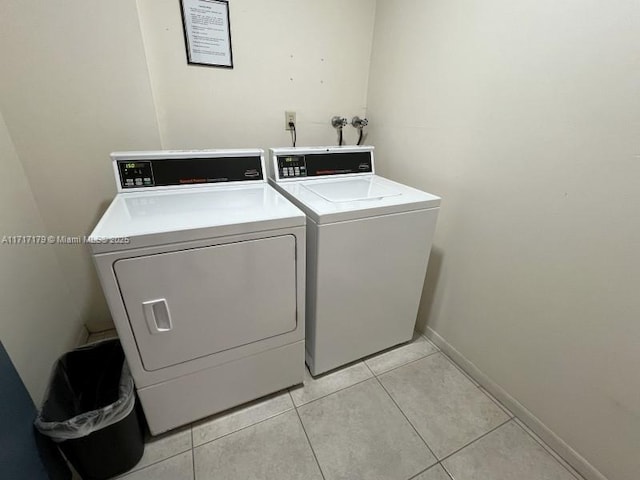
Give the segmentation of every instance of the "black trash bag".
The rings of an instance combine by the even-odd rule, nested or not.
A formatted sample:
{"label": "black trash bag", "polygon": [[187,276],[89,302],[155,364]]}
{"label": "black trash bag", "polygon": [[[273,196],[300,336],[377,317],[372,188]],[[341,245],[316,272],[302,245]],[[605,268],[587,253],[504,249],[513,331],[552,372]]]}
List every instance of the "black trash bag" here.
{"label": "black trash bag", "polygon": [[35,421],[36,428],[57,443],[69,461],[84,479],[104,479],[127,471],[138,462],[144,450],[143,432],[137,415],[134,383],[125,360],[119,340],[112,339],[81,347],[62,356],[54,366],[42,408]]}

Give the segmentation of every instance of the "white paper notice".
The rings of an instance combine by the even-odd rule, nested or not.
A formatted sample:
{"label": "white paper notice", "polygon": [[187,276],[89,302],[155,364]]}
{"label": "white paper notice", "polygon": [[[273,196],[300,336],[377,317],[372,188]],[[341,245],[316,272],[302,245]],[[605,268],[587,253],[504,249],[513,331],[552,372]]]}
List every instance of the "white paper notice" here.
{"label": "white paper notice", "polygon": [[183,0],[183,11],[190,63],[195,63],[233,67],[231,50],[228,9],[228,3],[214,0]]}

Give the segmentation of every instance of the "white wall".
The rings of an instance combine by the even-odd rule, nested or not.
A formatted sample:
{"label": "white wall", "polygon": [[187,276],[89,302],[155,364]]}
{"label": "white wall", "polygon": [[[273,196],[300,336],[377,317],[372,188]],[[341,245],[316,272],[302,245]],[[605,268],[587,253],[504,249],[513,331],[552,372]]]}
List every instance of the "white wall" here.
{"label": "white wall", "polygon": [[376,145],[379,173],[443,196],[444,200],[419,319],[420,327],[429,326],[520,402],[610,480],[635,480],[640,470],[640,382],[637,371],[640,364],[640,185],[640,4],[633,0],[614,1],[488,0],[480,3],[467,0],[380,0],[377,8],[368,102],[372,143]]}
{"label": "white wall", "polygon": [[[0,284],[0,338],[34,401],[38,406],[46,387],[51,366],[59,355],[73,345],[81,329],[82,320],[52,247],[43,247],[32,245],[11,245],[6,238],[4,242],[0,241],[0,262],[1,267]],[[0,240],[5,236],[34,234],[44,231],[44,225],[25,175],[8,132],[3,118],[0,113],[0,167],[3,171],[0,180]]]}
{"label": "white wall", "polygon": [[[179,2],[171,0],[139,0],[139,13],[134,2],[121,0],[107,2],[68,0],[49,2],[6,0],[0,6],[0,56],[4,59],[0,80],[0,106],[39,207],[47,234],[82,235],[90,232],[116,191],[107,154],[114,150],[260,146],[265,148],[288,144],[290,136],[283,128],[285,108],[298,111],[298,145],[335,142],[335,133],[328,124],[331,115],[364,115],[375,4],[375,0],[357,0],[345,5],[337,0],[321,3],[286,1],[268,2],[233,0],[231,10],[235,69],[227,70],[186,65]],[[82,246],[56,247],[56,254],[73,291],[73,298],[90,328],[97,330],[110,327],[110,318],[86,247]],[[355,141],[352,127],[345,130],[349,142]]]}
{"label": "white wall", "polygon": [[[163,144],[165,148],[273,147],[290,145],[290,134],[284,131],[284,110],[297,111],[298,145],[335,144],[336,133],[329,124],[332,116],[338,114],[349,117],[364,114],[375,6],[375,0],[330,0],[319,2],[288,0],[265,1],[259,0],[231,0],[230,5],[234,70],[187,65],[179,2],[172,0],[137,0]],[[355,144],[355,129],[347,127],[344,139]]]}
{"label": "white wall", "polygon": [[[380,173],[444,196],[444,201],[419,319],[421,328],[430,325],[611,480],[636,478],[640,437],[640,388],[636,369],[640,363],[639,228],[640,128],[640,7],[634,0],[601,1],[501,0],[386,0],[362,0],[322,2],[231,0],[234,70],[186,66],[178,1],[144,0],[80,1],[4,0],[0,6],[0,112],[0,153],[4,170],[0,213],[2,233],[88,234],[115,191],[107,153],[115,149],[186,148],[288,145],[289,137],[283,129],[283,109],[298,111],[299,145],[333,143],[336,135],[327,124],[332,114],[363,115],[367,102]],[[101,326],[109,319],[86,248],[63,246],[55,248],[2,247],[1,336],[37,402],[52,360],[71,343],[82,320]]]}
{"label": "white wall", "polygon": [[[374,0],[312,2],[232,0],[231,13],[235,69],[227,70],[186,65],[179,2],[172,0],[139,0],[139,8],[129,0],[65,0],[49,2],[30,0],[6,0],[0,3],[0,57],[3,63],[0,78],[0,106],[12,144],[13,159],[24,172],[29,183],[15,184],[34,200],[41,215],[39,223],[28,223],[29,233],[73,236],[88,234],[113,197],[115,187],[108,154],[114,150],[177,148],[272,146],[288,145],[289,135],[283,128],[285,108],[297,111],[298,145],[334,143],[336,136],[328,121],[333,114],[364,115],[375,6]],[[110,327],[110,318],[86,245],[66,245],[28,250],[60,264],[56,289],[68,286],[73,295],[60,295],[60,299],[74,315],[57,315],[55,308],[42,331],[55,336],[50,347],[31,366],[24,366],[24,359],[37,344],[27,339],[37,325],[30,322],[31,312],[15,317],[15,323],[4,325],[16,338],[6,347],[23,372],[32,392],[39,394],[41,368],[49,369],[49,357],[77,333],[79,317],[94,331]],[[52,265],[34,263],[26,253],[13,259],[9,271],[24,269],[24,275],[36,276],[40,268],[42,282],[51,280]],[[48,304],[35,299],[29,307],[39,314]],[[0,234],[22,233],[9,224],[1,226]],[[347,140],[354,142],[354,129],[347,127]],[[5,307],[15,314],[16,304],[9,302]],[[6,206],[7,213],[23,214]],[[13,288],[3,293],[12,298]],[[5,171],[5,182],[12,179]]]}
{"label": "white wall", "polygon": [[[2,61],[0,80],[0,107],[31,186],[44,222],[42,231],[58,235],[83,235],[89,233],[115,193],[115,184],[108,154],[113,150],[158,149],[160,142],[135,3],[127,0],[100,1],[96,0],[46,2],[31,0],[4,0],[0,6],[0,57]],[[74,293],[73,300],[89,325],[96,329],[110,325],[110,319],[86,245],[56,247],[56,254]]]}

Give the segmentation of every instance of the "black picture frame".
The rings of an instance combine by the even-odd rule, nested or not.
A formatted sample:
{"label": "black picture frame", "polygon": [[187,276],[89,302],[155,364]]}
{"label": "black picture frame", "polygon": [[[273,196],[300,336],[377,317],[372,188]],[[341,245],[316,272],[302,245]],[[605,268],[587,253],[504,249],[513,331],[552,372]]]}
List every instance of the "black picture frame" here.
{"label": "black picture frame", "polygon": [[184,0],[179,0],[182,22],[185,46],[185,49],[187,64],[191,65],[200,66],[233,69],[234,67],[231,33],[230,10],[228,0],[199,0],[201,1],[209,3],[223,4],[225,6],[227,19],[228,31],[229,59],[231,65],[223,64],[209,63],[193,61],[192,59],[191,50],[187,28],[186,15]]}

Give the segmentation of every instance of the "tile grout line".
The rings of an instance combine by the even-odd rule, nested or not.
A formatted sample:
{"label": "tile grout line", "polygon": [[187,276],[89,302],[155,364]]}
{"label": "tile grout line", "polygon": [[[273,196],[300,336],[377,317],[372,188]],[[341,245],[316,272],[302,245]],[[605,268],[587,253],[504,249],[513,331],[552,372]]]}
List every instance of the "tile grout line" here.
{"label": "tile grout line", "polygon": [[437,463],[425,469],[409,479],[410,480],[414,480],[418,478],[421,475],[425,473],[430,470],[435,469],[440,466],[444,471],[447,476],[450,480],[453,479],[452,475],[450,474],[443,464],[439,461]]}
{"label": "tile grout line", "polygon": [[185,453],[189,452],[189,450],[186,450],[179,452],[161,459],[157,461],[150,463],[141,468],[137,469],[134,467],[130,470],[122,474],[115,477],[110,477],[110,480],[126,480],[131,475],[146,470],[151,467],[172,459],[181,455]]}
{"label": "tile grout line", "polygon": [[365,366],[373,376],[373,377],[377,379],[377,375],[375,373],[371,368],[366,362],[367,361],[363,361],[363,363]]}
{"label": "tile grout line", "polygon": [[[360,360],[355,364],[362,363],[372,376],[359,381],[322,396],[301,404],[297,406],[291,393],[291,389],[285,389],[291,400],[292,407],[288,409],[246,426],[220,436],[214,439],[195,445],[193,427],[193,423],[189,426],[191,441],[191,446],[190,448],[150,463],[139,469],[133,469],[124,474],[127,475],[141,471],[190,451],[192,455],[192,459],[193,479],[196,480],[195,455],[195,449],[219,440],[228,436],[284,414],[294,409],[300,421],[304,432],[318,466],[324,479],[324,474],[317,459],[316,455],[298,411],[298,408],[315,402],[375,378],[389,396],[390,395],[378,380],[378,376],[367,364],[365,360]],[[441,352],[435,344],[436,351],[430,353],[419,358],[380,373],[382,375],[425,358]],[[392,398],[392,400],[398,409],[399,409],[405,418],[404,413]],[[433,455],[433,453],[422,437],[418,434],[429,450]],[[416,475],[419,475],[433,466],[432,465]],[[410,421],[409,423],[415,431],[413,426]]]}
{"label": "tile grout line", "polygon": [[[450,357],[444,352],[439,350],[433,353],[441,353],[445,359],[449,361],[458,371],[478,389],[487,397],[499,408],[506,414],[511,418],[516,418],[514,414],[487,390],[474,379],[467,373]],[[433,354],[427,355],[428,356],[434,355]]]}
{"label": "tile grout line", "polygon": [[[366,362],[368,359],[375,358],[378,354],[358,360],[350,365],[348,368],[355,366],[361,363],[368,369],[372,376],[357,382],[316,398],[307,402],[297,405],[293,402],[296,408],[303,406],[329,396],[346,389],[364,382],[376,376],[385,374],[392,371],[423,359],[441,352],[436,346],[432,344],[437,350],[421,357],[410,361],[401,365],[396,366],[378,374],[373,371]],[[331,375],[340,371],[342,369],[338,368],[328,373],[327,375]],[[291,393],[290,388],[288,393]],[[312,376],[312,378],[316,378]]]}
{"label": "tile grout line", "polygon": [[[376,374],[367,364],[367,366],[371,371],[382,387],[385,391],[391,398],[403,414],[407,420],[426,445],[436,459],[437,463],[428,467],[424,470],[420,472],[410,479],[411,480],[417,477],[423,473],[437,465],[441,465],[441,466],[445,471],[448,476],[453,480],[453,477],[441,462],[448,457],[444,457],[441,461],[435,454],[431,449],[428,444],[415,428],[410,420],[406,416],[400,407],[395,401],[391,395],[386,389],[380,380],[379,377],[386,374],[390,372],[419,361],[439,353],[442,354],[445,359],[450,361],[463,375],[466,378],[477,388],[481,388],[479,384],[478,384],[470,378],[466,372],[461,371],[459,367],[440,349],[434,344],[423,336],[429,343],[433,345],[436,349],[435,351],[420,358],[406,363],[380,373],[381,374]],[[507,412],[511,415],[508,420],[504,423],[494,428],[498,428],[505,423],[515,418],[511,412],[507,410]],[[468,444],[461,448],[464,448],[475,441],[475,439]],[[492,399],[490,396],[489,398],[491,401]],[[502,407],[499,404],[498,407]],[[487,434],[491,432],[489,431]]]}
{"label": "tile grout line", "polygon": [[[357,385],[373,378],[374,377],[369,377],[352,384],[339,389],[332,392],[313,399],[307,402],[303,403],[297,406],[294,400],[292,395],[292,400],[295,408],[299,408],[317,401],[330,396],[334,394],[342,391]],[[363,363],[368,368],[364,362]]]}
{"label": "tile grout line", "polygon": [[433,457],[437,462],[429,466],[429,468],[438,463],[438,458],[427,442],[417,430],[413,424],[408,418],[394,399],[384,386],[378,377],[375,377],[377,381],[384,391],[391,399],[394,404],[398,409],[414,431],[423,442]]}
{"label": "tile grout line", "polygon": [[443,469],[448,477],[452,480],[455,480],[453,474],[450,472],[449,471],[443,463],[439,462],[439,464]]}
{"label": "tile grout line", "polygon": [[429,466],[428,468],[430,468],[438,462],[438,458],[433,451],[424,438],[422,437],[413,424],[408,418],[392,396],[384,386],[378,377],[374,373],[374,377],[383,390],[388,396],[399,411],[414,431],[423,442],[432,456],[436,460],[435,464]]}
{"label": "tile grout line", "polygon": [[[385,392],[390,398],[436,460],[436,462],[408,479],[415,479],[429,470],[439,465],[450,479],[455,480],[443,462],[447,460],[471,445],[513,420],[521,429],[552,457],[577,480],[584,480],[584,478],[573,471],[563,463],[565,461],[553,449],[534,436],[531,432],[518,423],[519,419],[515,416],[479,384],[471,379],[449,356],[434,345],[437,350],[419,358],[376,374],[364,359],[360,361],[371,374],[372,376],[335,391],[314,399],[299,406],[295,403],[290,389],[285,389],[290,399],[292,407],[281,412],[201,444],[197,447],[206,445],[238,432],[289,412],[291,409],[295,410],[317,465],[324,480],[325,476],[300,415],[298,408],[312,403],[375,378]],[[511,416],[510,418],[439,460],[424,438],[420,434],[382,383],[379,377],[393,371],[432,356],[440,352],[451,363],[483,393],[504,412]],[[141,471],[190,451],[192,455],[193,480],[196,480],[195,455],[195,446],[193,427],[193,423],[190,426],[191,448],[151,463],[140,469],[127,472],[124,477],[117,477],[126,479],[127,475]]]}
{"label": "tile grout line", "polygon": [[[368,369],[372,376],[357,382],[321,396],[297,406],[291,394],[291,389],[288,390],[291,396],[295,408],[298,408],[308,404],[312,403],[359,384],[378,376],[369,366],[366,362],[369,358],[374,358],[379,354],[375,354],[365,359],[361,359],[351,364],[348,368],[355,366],[361,363]],[[436,350],[419,358],[397,366],[380,373],[379,376],[405,366],[441,352],[439,348],[425,337],[426,340],[436,348]],[[339,367],[326,375],[331,375],[340,371]],[[300,388],[304,388],[304,385]]]}
{"label": "tile grout line", "polygon": [[229,432],[214,439],[207,441],[196,446],[192,447],[193,449],[201,447],[217,441],[221,439],[254,426],[260,424],[277,417],[287,413],[294,409],[295,409],[295,404],[294,406],[276,414],[258,421],[249,425],[247,425],[236,430]]}
{"label": "tile grout line", "polygon": [[445,351],[440,350],[444,357],[450,361],[463,375],[477,387],[481,387],[480,383],[478,382],[455,362],[451,357],[444,352]]}
{"label": "tile grout line", "polygon": [[[293,399],[290,388],[286,390],[292,403],[292,407],[279,413],[233,431],[211,440],[198,445],[200,447],[216,441],[233,434],[272,419],[289,412],[291,409],[295,410],[300,421],[304,432],[317,464],[324,480],[324,474],[320,465],[299,413],[298,408],[315,402],[375,378],[405,418],[433,456],[437,461],[435,464],[431,465],[411,478],[415,478],[448,458],[508,422],[510,419],[457,450],[440,461],[431,449],[427,443],[417,431],[414,426],[381,382],[378,377],[436,354],[440,353],[459,369],[460,369],[447,355],[434,345],[435,351],[416,359],[376,374],[366,362],[366,360],[360,360],[372,376],[340,389],[304,403],[298,406]],[[193,427],[191,424],[190,428],[193,475],[194,480],[196,480],[195,461],[195,449],[196,447],[193,434]],[[139,471],[175,457],[190,450],[186,450],[158,461],[149,464],[141,469],[134,471]],[[466,373],[462,372],[467,377]],[[480,388],[477,384],[476,387]]]}
{"label": "tile grout line", "polygon": [[514,420],[513,418],[509,418],[495,427],[494,427],[488,431],[476,438],[449,454],[448,454],[438,461],[441,463],[448,459],[478,441],[497,430],[503,426]]}
{"label": "tile grout line", "polygon": [[408,480],[414,480],[418,477],[432,468],[438,465],[438,463],[437,463],[434,465],[430,466],[419,472],[415,475],[409,478]]}
{"label": "tile grout line", "polygon": [[[551,455],[557,463],[558,463],[573,476],[577,480],[584,480],[584,477],[571,466],[566,460],[553,449],[543,441],[532,434],[533,433],[524,428],[517,422],[523,422],[517,416],[478,382],[474,379],[466,372],[450,357],[436,346],[439,352],[447,359],[466,377],[486,396],[503,411],[530,437]],[[447,458],[454,454],[451,454],[443,459],[443,461]],[[472,443],[482,437],[479,438],[471,442]],[[566,466],[563,462],[567,462]],[[500,427],[499,425],[494,430]],[[507,423],[506,421],[503,425]]]}
{"label": "tile grout line", "polygon": [[[307,402],[297,405],[291,393],[291,389],[285,389],[290,398],[292,407],[276,414],[220,436],[214,439],[196,445],[194,437],[193,424],[189,426],[191,442],[190,448],[150,463],[139,469],[133,469],[124,474],[126,475],[145,470],[151,467],[174,458],[187,452],[191,452],[192,458],[193,479],[196,480],[195,453],[195,449],[209,444],[233,434],[254,426],[289,412],[295,410],[300,422],[321,474],[324,480],[324,474],[318,460],[299,413],[298,408],[312,403],[375,378],[377,381],[377,376],[366,363],[366,360],[360,360],[354,364],[362,363],[366,369],[370,372],[371,376],[357,382],[316,398]],[[440,349],[427,339],[426,340],[437,349],[432,352],[417,359],[387,370],[380,373],[383,374],[440,352]],[[431,450],[427,445],[430,452]]]}
{"label": "tile grout line", "polygon": [[363,361],[363,363],[369,371],[373,376],[373,377],[377,378],[377,376],[373,370],[369,366],[366,362],[367,361]]}
{"label": "tile grout line", "polygon": [[439,347],[423,333],[418,332],[422,338],[423,338],[429,343],[435,347],[438,351],[441,351],[440,347]]}
{"label": "tile grout line", "polygon": [[412,477],[411,476],[409,480],[414,480],[418,478],[419,476],[436,467],[439,466],[445,471],[445,475],[451,480],[453,480],[453,477],[441,462],[437,462],[437,463],[433,465],[428,467]]}
{"label": "tile grout line", "polygon": [[435,350],[437,351],[432,352],[421,357],[410,361],[406,363],[399,365],[379,373],[380,374],[376,374],[366,362],[366,360],[362,362],[365,363],[373,375],[377,377],[406,366],[414,363],[424,359],[442,352],[439,350]]}
{"label": "tile grout line", "polygon": [[303,431],[307,440],[309,446],[313,455],[323,480],[326,480],[325,476],[316,454],[303,422],[297,407],[296,407],[294,402],[294,409],[298,418]]}
{"label": "tile grout line", "polygon": [[408,341],[365,356],[359,360],[367,362],[365,361],[381,356],[391,353],[395,352],[405,347],[407,347],[421,343],[425,343],[431,346],[435,349],[435,353],[441,351],[438,347],[425,337],[420,334],[420,338],[424,341],[420,341],[419,339],[414,340],[414,339]]}
{"label": "tile grout line", "polygon": [[446,475],[451,479],[453,480],[453,477],[446,468],[445,465],[438,461],[437,463],[428,467],[415,475],[408,480],[414,480],[426,472],[439,466],[444,470]]}
{"label": "tile grout line", "polygon": [[[355,383],[304,403],[300,405],[296,405],[290,389],[285,390],[288,394],[291,400],[292,407],[276,414],[256,422],[220,436],[214,439],[201,443],[196,446],[193,437],[193,427],[191,427],[192,441],[192,449],[200,447],[216,441],[232,434],[246,429],[259,424],[295,409],[296,410],[301,407],[315,402],[347,389],[355,386],[372,379],[375,378],[375,374],[373,374],[363,361],[361,361],[372,374],[373,376],[359,381]],[[154,462],[155,464],[160,462]]]}
{"label": "tile grout line", "polygon": [[[528,426],[526,429],[518,422],[522,422],[521,420],[514,416],[514,423],[521,429],[531,438],[537,443],[550,455],[554,458],[554,460],[558,463],[573,476],[577,480],[584,480],[584,478],[579,472],[575,472],[566,466],[568,465],[572,468],[570,464],[564,465],[563,462],[567,462],[558,453],[545,443],[537,438],[536,437],[534,432],[528,430]],[[558,460],[559,457],[562,461],[562,462]],[[557,458],[553,455],[557,455]],[[551,450],[551,452],[547,450]]]}
{"label": "tile grout line", "polygon": [[515,418],[515,415],[505,406],[490,392],[480,385],[477,385],[477,388],[495,404],[509,416],[512,418]]}
{"label": "tile grout line", "polygon": [[[374,378],[389,397],[433,456],[436,462],[408,479],[413,480],[429,470],[439,465],[451,480],[456,480],[446,467],[444,462],[468,447],[512,421],[550,455],[569,473],[577,480],[585,480],[579,473],[572,471],[572,467],[565,465],[566,461],[545,443],[520,424],[521,420],[505,407],[478,383],[457,365],[451,358],[428,339],[422,335],[436,350],[421,357],[376,374],[364,359],[360,361],[371,374],[372,376],[304,403],[298,406],[294,400],[290,389],[285,390],[289,396],[292,407],[269,417],[220,436],[212,440],[202,443],[198,447],[209,444],[228,436],[282,415],[291,411],[295,411],[322,477],[325,480],[325,476],[301,417],[299,408],[361,384]],[[503,422],[439,460],[431,448],[409,419],[383,384],[379,377],[398,369],[432,356],[439,353],[452,364],[487,397],[510,417]],[[193,423],[190,428],[191,445],[190,449],[179,452],[157,461],[150,463],[142,468],[126,472],[123,477],[116,477],[125,480],[128,475],[145,470],[151,467],[179,456],[190,450],[192,457],[192,479],[196,480],[195,449]]]}
{"label": "tile grout line", "polygon": [[194,439],[193,432],[193,422],[190,426],[191,440],[191,446],[192,464],[192,468],[193,480],[196,480],[196,476],[195,455]]}

